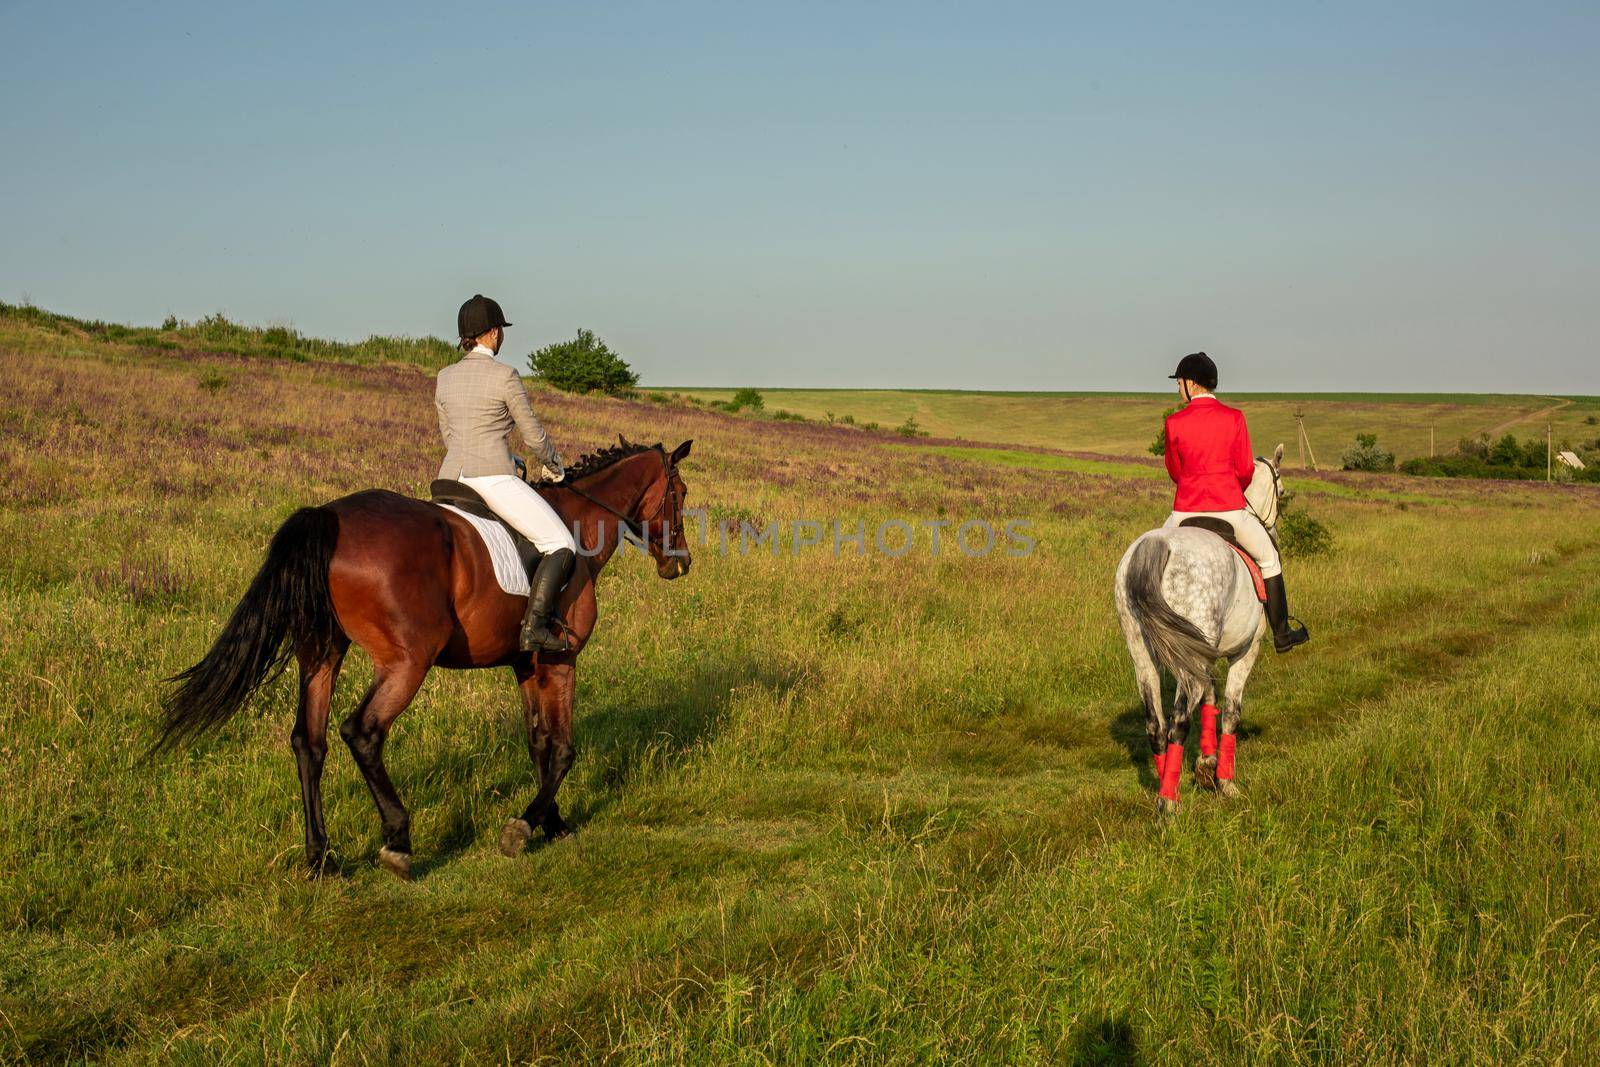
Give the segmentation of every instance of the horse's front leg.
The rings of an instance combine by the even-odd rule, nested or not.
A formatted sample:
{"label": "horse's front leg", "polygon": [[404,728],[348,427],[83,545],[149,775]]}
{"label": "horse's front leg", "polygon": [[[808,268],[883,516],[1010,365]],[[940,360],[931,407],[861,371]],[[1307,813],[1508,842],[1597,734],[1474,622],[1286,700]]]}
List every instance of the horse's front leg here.
{"label": "horse's front leg", "polygon": [[1216,706],[1216,689],[1214,681],[1209,681],[1200,705],[1200,728],[1199,755],[1195,764],[1194,776],[1197,786],[1208,789],[1217,789],[1218,744],[1217,731],[1219,712]]}
{"label": "horse's front leg", "polygon": [[1252,670],[1260,654],[1263,643],[1259,634],[1247,653],[1236,662],[1230,664],[1224,694],[1224,702],[1221,711],[1221,736],[1216,766],[1217,791],[1226,798],[1241,795],[1234,783],[1235,769],[1236,735],[1242,713],[1243,693]]}
{"label": "horse's front leg", "polygon": [[516,855],[524,851],[532,839],[535,827],[541,828],[549,841],[570,833],[570,829],[561,818],[555,796],[575,757],[572,741],[572,717],[575,665],[573,653],[564,653],[547,658],[542,656],[536,667],[518,670],[518,679],[523,698],[530,758],[539,773],[539,788],[535,797],[521,816],[508,821],[502,829],[499,846],[504,855]]}

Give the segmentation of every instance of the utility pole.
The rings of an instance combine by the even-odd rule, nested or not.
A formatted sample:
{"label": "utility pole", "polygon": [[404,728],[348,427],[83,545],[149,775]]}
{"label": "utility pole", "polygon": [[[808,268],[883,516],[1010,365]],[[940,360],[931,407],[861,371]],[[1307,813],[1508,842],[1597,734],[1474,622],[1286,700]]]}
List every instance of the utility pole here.
{"label": "utility pole", "polygon": [[1305,453],[1303,441],[1303,436],[1302,411],[1297,407],[1293,412],[1297,427],[1297,434],[1296,439],[1299,462],[1301,469],[1306,469]]}
{"label": "utility pole", "polygon": [[1309,468],[1312,472],[1317,470],[1315,455],[1303,422],[1303,412],[1299,408],[1293,413],[1297,423],[1298,433],[1297,439],[1301,450],[1301,459],[1302,467],[1306,468],[1306,458],[1309,457]]}
{"label": "utility pole", "polygon": [[1552,443],[1553,424],[1547,422],[1547,483],[1551,482],[1553,478]]}
{"label": "utility pole", "polygon": [[1430,458],[1435,457],[1435,426],[1430,423]]}

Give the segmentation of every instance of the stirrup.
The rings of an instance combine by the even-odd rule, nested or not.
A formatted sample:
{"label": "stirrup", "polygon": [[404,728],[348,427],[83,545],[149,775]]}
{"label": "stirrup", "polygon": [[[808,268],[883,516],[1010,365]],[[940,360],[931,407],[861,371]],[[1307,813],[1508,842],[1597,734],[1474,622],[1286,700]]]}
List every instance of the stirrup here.
{"label": "stirrup", "polygon": [[564,622],[553,613],[541,624],[533,627],[523,626],[519,636],[519,649],[525,652],[565,652],[571,649],[571,644],[565,635],[569,631]]}
{"label": "stirrup", "polygon": [[1309,630],[1297,618],[1291,615],[1286,617],[1284,630],[1281,634],[1274,632],[1274,641],[1275,651],[1280,654],[1286,653],[1310,640]]}

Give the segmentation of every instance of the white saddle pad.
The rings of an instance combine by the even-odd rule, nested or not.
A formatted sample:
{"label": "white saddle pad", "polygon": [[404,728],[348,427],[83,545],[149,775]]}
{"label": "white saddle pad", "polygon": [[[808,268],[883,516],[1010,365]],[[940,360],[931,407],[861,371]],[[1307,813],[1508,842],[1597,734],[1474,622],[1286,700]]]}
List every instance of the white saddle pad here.
{"label": "white saddle pad", "polygon": [[523,566],[509,534],[502,524],[484,519],[447,504],[438,504],[465,519],[476,529],[490,553],[497,582],[506,593],[515,596],[527,596],[531,592],[527,571]]}

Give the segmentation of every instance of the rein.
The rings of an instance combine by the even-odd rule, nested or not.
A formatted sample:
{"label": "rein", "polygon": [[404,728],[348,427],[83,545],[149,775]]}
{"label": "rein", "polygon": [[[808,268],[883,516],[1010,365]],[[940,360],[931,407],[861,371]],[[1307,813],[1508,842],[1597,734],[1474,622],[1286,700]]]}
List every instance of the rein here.
{"label": "rein", "polygon": [[647,528],[648,524],[659,519],[669,500],[675,498],[676,493],[663,455],[663,469],[667,476],[667,488],[654,512],[648,518],[641,520],[635,519],[623,513],[619,510],[587,493],[574,484],[566,483],[556,483],[556,487],[567,490],[612,515],[625,525],[626,532],[639,547],[648,549]]}

